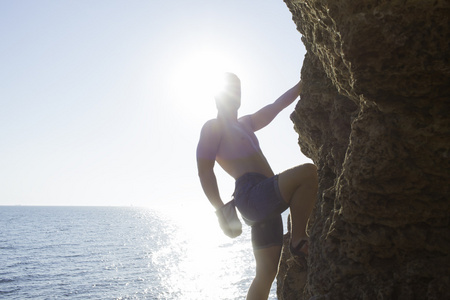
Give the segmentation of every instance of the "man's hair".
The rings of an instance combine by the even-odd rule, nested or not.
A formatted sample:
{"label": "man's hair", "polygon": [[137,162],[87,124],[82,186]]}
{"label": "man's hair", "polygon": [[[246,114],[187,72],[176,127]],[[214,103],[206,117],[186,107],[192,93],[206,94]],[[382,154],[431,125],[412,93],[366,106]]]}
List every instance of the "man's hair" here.
{"label": "man's hair", "polygon": [[[214,97],[216,102],[216,105],[219,110],[226,108],[227,106],[231,107],[234,106],[237,110],[240,106],[241,86],[240,79],[234,73],[224,72],[222,77],[222,81],[220,89],[218,89]],[[234,105],[230,106],[229,105],[234,103]],[[232,99],[233,101],[228,101]]]}

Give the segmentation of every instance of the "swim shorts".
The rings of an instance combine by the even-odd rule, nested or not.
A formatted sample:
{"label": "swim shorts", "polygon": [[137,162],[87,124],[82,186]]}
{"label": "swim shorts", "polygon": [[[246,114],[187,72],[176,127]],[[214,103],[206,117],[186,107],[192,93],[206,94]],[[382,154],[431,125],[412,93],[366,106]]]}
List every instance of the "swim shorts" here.
{"label": "swim shorts", "polygon": [[276,245],[282,245],[283,241],[283,225],[281,215],[289,206],[282,198],[278,184],[278,175],[269,178],[264,175],[257,173],[247,173],[236,180],[234,197],[236,206],[240,212],[245,222],[252,227],[252,242],[254,249],[260,249]]}

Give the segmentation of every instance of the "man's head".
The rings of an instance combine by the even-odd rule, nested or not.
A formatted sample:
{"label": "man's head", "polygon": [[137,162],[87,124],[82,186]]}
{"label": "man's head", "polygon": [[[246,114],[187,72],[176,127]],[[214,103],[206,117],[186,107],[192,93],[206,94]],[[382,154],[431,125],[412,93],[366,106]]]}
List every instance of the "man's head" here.
{"label": "man's head", "polygon": [[231,73],[223,73],[223,85],[221,89],[215,95],[216,106],[219,111],[236,111],[239,109],[241,102],[241,85],[240,80],[235,74]]}

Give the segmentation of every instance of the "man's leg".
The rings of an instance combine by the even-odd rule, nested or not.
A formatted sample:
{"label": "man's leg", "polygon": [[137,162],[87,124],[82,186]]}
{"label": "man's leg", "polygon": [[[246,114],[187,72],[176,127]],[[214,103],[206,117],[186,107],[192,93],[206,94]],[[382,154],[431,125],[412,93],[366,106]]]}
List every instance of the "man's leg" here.
{"label": "man's leg", "polygon": [[258,300],[267,299],[269,295],[271,286],[274,280],[278,270],[278,266],[281,253],[281,246],[273,246],[271,247],[265,248],[258,250],[254,250],[254,254],[256,262],[256,275],[251,285],[247,295],[247,300]]}
{"label": "man's leg", "polygon": [[301,240],[307,238],[306,229],[307,223],[317,197],[318,185],[317,167],[312,164],[304,164],[285,171],[279,174],[279,178],[278,181],[281,194],[284,200],[288,203],[290,207],[292,231],[291,234],[291,243],[294,248],[299,244]]}

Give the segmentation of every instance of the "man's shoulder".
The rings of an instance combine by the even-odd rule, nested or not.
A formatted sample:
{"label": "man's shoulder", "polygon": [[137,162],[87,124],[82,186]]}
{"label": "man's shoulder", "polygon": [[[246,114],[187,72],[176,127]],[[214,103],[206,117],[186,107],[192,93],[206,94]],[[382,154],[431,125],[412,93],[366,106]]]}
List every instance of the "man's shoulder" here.
{"label": "man's shoulder", "polygon": [[220,133],[221,129],[221,127],[220,122],[216,119],[211,119],[207,121],[206,121],[203,126],[202,129],[202,133],[213,134],[215,134]]}
{"label": "man's shoulder", "polygon": [[238,120],[239,123],[244,124],[248,123],[251,119],[251,115],[245,115],[241,117]]}
{"label": "man's shoulder", "polygon": [[252,128],[252,115],[246,115],[244,116],[239,118],[238,121],[239,123],[248,129],[253,131]]}
{"label": "man's shoulder", "polygon": [[217,126],[218,122],[219,124],[218,119],[214,118],[215,119],[211,119],[205,122],[203,126],[203,127],[210,126]]}
{"label": "man's shoulder", "polygon": [[202,130],[218,130],[220,127],[220,122],[216,119],[211,119],[207,121],[203,124]]}

